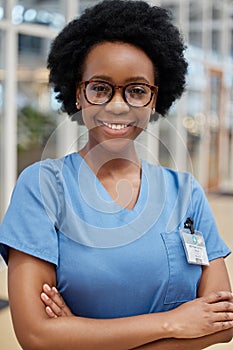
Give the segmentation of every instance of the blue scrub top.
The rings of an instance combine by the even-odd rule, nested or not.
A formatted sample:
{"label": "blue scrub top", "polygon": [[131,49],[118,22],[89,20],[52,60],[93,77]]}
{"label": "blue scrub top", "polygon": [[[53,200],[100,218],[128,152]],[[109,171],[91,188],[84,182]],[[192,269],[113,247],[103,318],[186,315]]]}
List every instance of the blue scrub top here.
{"label": "blue scrub top", "polygon": [[179,232],[188,216],[193,218],[195,229],[202,232],[205,240],[209,260],[227,256],[231,252],[219,236],[213,216],[203,190],[191,174],[178,172],[142,161],[142,175],[139,196],[135,207],[131,210],[122,207],[114,202],[104,187],[79,154],[73,153],[63,158],[38,162],[24,170],[17,181],[8,210],[0,227],[0,252],[7,263],[9,246],[56,265],[57,287],[74,314],[85,317],[102,318],[122,317],[169,310],[197,297],[197,291],[202,272],[202,266],[188,264]]}

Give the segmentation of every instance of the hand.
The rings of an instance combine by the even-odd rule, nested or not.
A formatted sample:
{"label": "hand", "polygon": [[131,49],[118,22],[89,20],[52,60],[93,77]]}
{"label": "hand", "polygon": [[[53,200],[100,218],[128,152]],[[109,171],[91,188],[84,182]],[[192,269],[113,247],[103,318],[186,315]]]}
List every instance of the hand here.
{"label": "hand", "polygon": [[233,293],[229,292],[213,292],[208,295],[186,303],[173,310],[169,311],[169,331],[171,331],[174,338],[196,338],[233,328]]}
{"label": "hand", "polygon": [[48,284],[44,284],[43,287],[43,291],[41,294],[41,298],[46,307],[45,310],[47,314],[50,318],[73,316],[72,312],[71,312],[61,295],[56,288],[55,286],[51,288]]}

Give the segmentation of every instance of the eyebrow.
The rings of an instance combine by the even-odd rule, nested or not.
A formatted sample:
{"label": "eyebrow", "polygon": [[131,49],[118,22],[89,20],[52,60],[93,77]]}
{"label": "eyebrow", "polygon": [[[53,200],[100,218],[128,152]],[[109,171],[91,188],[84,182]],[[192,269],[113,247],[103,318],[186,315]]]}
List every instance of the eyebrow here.
{"label": "eyebrow", "polygon": [[[148,84],[150,84],[150,83],[145,77],[141,76],[134,76],[127,78],[125,81],[125,83],[139,81],[143,81]],[[88,80],[97,79],[109,81],[113,83],[114,83],[112,78],[106,75],[95,75],[93,76]]]}

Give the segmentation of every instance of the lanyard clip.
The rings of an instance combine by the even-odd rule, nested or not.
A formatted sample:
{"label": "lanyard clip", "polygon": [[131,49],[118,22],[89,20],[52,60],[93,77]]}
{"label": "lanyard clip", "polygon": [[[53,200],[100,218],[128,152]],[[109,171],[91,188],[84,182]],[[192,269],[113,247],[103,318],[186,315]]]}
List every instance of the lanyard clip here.
{"label": "lanyard clip", "polygon": [[188,218],[187,218],[184,224],[184,228],[189,229],[191,233],[192,234],[194,234],[195,233],[194,228],[194,222],[192,218],[190,217]]}

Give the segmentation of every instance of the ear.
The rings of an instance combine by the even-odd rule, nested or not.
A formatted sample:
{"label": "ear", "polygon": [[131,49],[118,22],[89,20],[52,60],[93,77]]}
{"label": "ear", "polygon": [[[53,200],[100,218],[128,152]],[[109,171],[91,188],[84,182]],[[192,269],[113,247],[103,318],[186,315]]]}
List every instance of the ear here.
{"label": "ear", "polygon": [[79,111],[81,108],[81,102],[80,104],[81,96],[81,90],[79,85],[76,89],[76,106]]}
{"label": "ear", "polygon": [[156,110],[157,95],[156,93],[153,97],[152,104],[152,114],[154,114]]}

